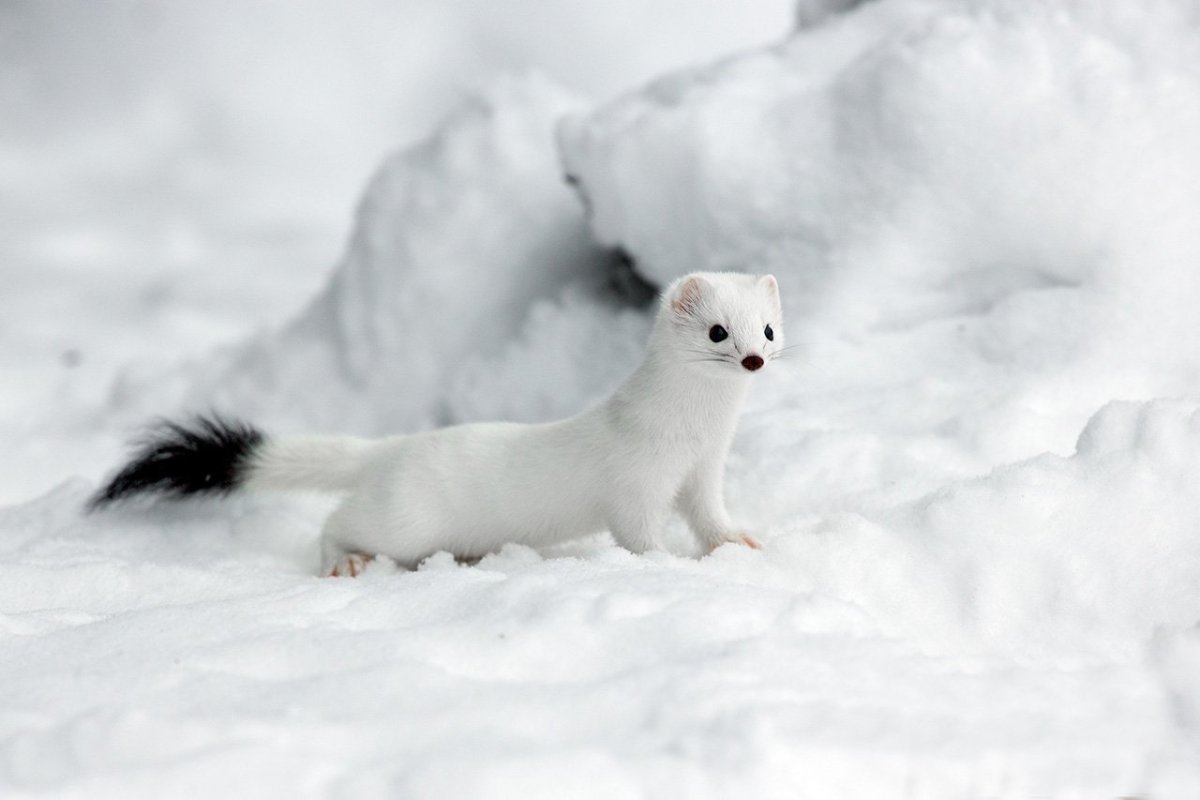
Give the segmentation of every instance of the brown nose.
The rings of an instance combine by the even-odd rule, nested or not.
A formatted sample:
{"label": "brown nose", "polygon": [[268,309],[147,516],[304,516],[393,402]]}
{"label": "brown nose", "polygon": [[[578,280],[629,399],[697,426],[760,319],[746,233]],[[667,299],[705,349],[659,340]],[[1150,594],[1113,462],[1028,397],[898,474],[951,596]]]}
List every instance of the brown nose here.
{"label": "brown nose", "polygon": [[749,355],[744,358],[741,363],[743,367],[750,371],[755,371],[762,367],[765,361],[758,355]]}

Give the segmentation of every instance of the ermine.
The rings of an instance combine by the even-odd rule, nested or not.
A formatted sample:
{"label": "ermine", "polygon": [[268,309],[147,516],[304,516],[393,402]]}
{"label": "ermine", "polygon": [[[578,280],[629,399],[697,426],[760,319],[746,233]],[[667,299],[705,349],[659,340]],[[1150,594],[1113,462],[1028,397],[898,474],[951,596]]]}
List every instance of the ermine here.
{"label": "ermine", "polygon": [[441,550],[462,558],[478,558],[512,541],[538,547],[608,530],[620,545],[635,553],[661,548],[660,535],[672,511],[680,512],[702,548],[709,551],[729,541],[759,548],[758,541],[731,522],[723,500],[724,465],[751,377],[782,352],[781,305],[776,278],[735,273],[693,273],[672,283],[664,292],[642,364],[606,400],[571,418],[546,424],[476,423],[374,440],[331,436],[269,438],[250,425],[217,417],[200,417],[183,424],[163,423],[119,473],[91,499],[93,509],[136,494],[157,494],[172,498],[244,490],[315,490],[345,495],[323,526],[321,540],[326,572],[331,575],[356,575],[371,557],[382,554],[409,568]]}

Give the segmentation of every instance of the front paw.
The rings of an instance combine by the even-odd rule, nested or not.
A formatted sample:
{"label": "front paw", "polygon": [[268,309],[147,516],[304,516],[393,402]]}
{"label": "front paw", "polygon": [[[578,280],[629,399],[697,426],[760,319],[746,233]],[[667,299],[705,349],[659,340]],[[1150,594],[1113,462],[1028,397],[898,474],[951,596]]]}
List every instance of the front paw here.
{"label": "front paw", "polygon": [[708,552],[710,553],[719,547],[725,544],[739,544],[757,550],[762,550],[762,544],[754,537],[746,533],[737,532],[728,534],[714,541],[709,543]]}

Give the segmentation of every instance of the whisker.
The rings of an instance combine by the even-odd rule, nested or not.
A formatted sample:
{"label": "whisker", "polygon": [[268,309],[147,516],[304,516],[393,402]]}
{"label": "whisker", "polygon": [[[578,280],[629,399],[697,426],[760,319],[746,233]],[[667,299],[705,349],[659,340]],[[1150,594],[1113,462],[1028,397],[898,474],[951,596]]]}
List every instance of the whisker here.
{"label": "whisker", "polygon": [[767,361],[785,360],[792,361],[796,361],[808,367],[820,369],[814,362],[808,359],[797,358],[798,354],[790,354],[776,353],[767,357]]}

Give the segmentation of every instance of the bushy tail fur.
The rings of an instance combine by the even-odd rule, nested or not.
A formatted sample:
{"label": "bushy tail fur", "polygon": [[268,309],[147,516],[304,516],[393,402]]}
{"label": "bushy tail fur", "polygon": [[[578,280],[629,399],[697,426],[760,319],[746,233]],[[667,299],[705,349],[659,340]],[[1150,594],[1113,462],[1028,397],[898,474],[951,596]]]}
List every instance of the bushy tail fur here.
{"label": "bushy tail fur", "polygon": [[158,495],[171,499],[207,494],[220,496],[241,488],[260,489],[313,489],[327,491],[343,491],[353,487],[369,441],[345,437],[306,437],[270,439],[252,425],[216,415],[198,416],[184,423],[163,421],[149,431],[127,465],[91,498],[88,508],[93,510],[136,495]]}

